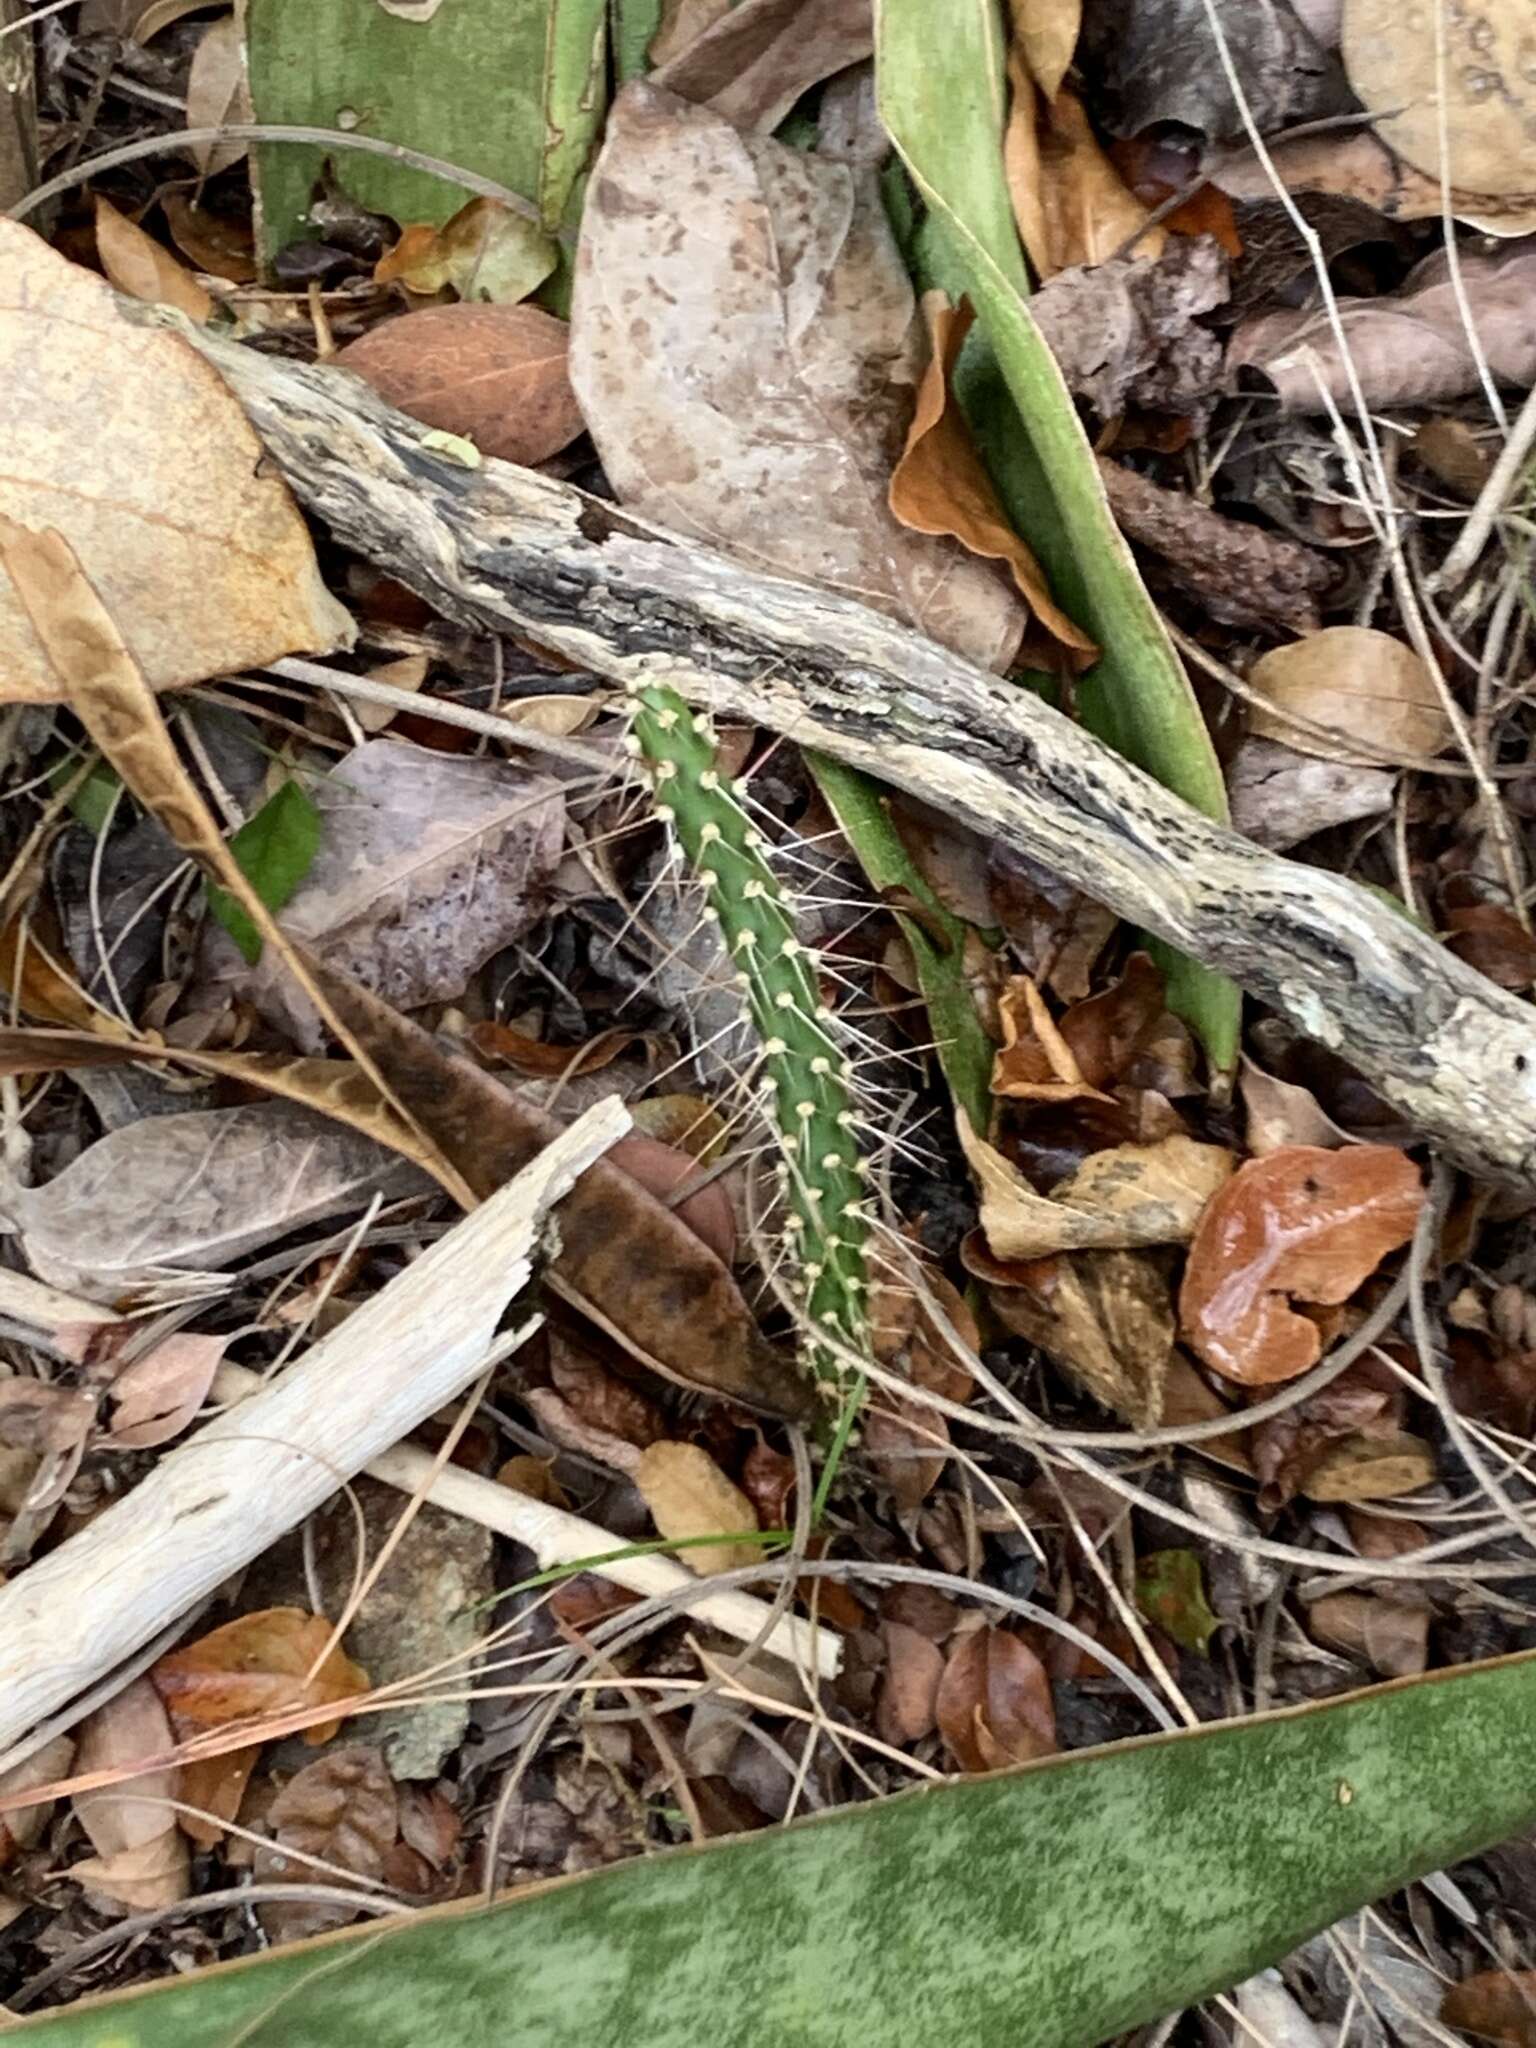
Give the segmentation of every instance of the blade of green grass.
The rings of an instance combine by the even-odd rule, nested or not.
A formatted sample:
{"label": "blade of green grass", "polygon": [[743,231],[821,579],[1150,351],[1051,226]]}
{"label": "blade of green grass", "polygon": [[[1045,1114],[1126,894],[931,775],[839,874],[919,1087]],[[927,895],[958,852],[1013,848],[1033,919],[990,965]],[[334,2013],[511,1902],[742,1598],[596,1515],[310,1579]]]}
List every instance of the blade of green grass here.
{"label": "blade of green grass", "polygon": [[[1088,728],[1206,814],[1223,820],[1228,813],[1220,769],[1193,691],[1110,510],[1070,393],[1027,307],[1028,281],[1003,177],[1001,145],[1005,108],[1002,28],[994,0],[951,0],[942,35],[935,33],[931,0],[877,0],[877,72],[882,116],[930,214],[935,267],[973,300],[979,318],[960,365],[956,392],[1014,523],[1043,562],[1056,597],[1104,649],[1101,660],[1078,685],[1079,712]],[[1234,986],[1193,962],[1164,953],[1171,1004],[1196,1028],[1218,1068],[1229,1068],[1236,1055],[1240,998]]]}
{"label": "blade of green grass", "polygon": [[[321,843],[322,825],[318,808],[297,781],[289,779],[230,838],[229,850],[267,908],[275,913],[282,910],[307,875]],[[228,892],[213,884],[206,885],[209,911],[236,941],[247,961],[253,964],[261,958],[262,940],[249,916]]]}
{"label": "blade of green grass", "polygon": [[986,2048],[1086,2048],[1228,1986],[1362,1904],[1512,1834],[1536,1818],[1536,1652],[1306,1707],[1049,1760],[1019,1771],[922,1789],[820,1818],[530,1888],[490,1909],[442,1908],[68,2009],[17,2031],[18,2048],[406,2048],[439,2041],[461,2048],[759,2048],[776,2041],[802,2048],[899,2048],[954,2039]]}

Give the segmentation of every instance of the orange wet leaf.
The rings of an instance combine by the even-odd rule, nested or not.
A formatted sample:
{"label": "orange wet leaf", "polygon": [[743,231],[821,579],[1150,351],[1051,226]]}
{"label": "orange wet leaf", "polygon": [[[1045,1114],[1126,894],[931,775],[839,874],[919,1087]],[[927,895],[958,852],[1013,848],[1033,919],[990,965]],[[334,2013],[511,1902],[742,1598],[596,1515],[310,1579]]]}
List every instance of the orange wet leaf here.
{"label": "orange wet leaf", "polygon": [[[290,1710],[346,1700],[369,1690],[369,1676],[336,1646],[326,1651],[333,1627],[326,1618],[295,1607],[273,1607],[238,1618],[158,1660],[149,1674],[171,1715],[178,1736]],[[332,1739],[343,1717],[306,1730],[306,1740],[317,1744]]]}
{"label": "orange wet leaf", "polygon": [[1193,1240],[1180,1299],[1180,1318],[1185,1341],[1210,1367],[1245,1385],[1266,1385],[1296,1378],[1318,1360],[1321,1332],[1291,1301],[1333,1305],[1346,1302],[1386,1255],[1411,1239],[1424,1198],[1418,1170],[1397,1147],[1364,1145],[1335,1150],[1306,1146],[1284,1147],[1245,1164],[1210,1201]]}

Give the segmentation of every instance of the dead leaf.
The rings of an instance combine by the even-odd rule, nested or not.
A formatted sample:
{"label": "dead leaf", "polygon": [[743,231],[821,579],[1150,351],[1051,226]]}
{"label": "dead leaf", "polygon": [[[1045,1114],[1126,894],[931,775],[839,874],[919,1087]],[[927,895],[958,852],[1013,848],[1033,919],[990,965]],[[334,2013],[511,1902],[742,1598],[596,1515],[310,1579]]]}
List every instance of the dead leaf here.
{"label": "dead leaf", "polygon": [[1097,995],[1073,1002],[1060,1019],[1060,1038],[1076,1061],[1083,1079],[1097,1089],[1109,1089],[1126,1080],[1134,1064],[1154,1043],[1166,1013],[1164,977],[1147,953],[1138,951],[1130,956],[1119,979]]}
{"label": "dead leaf", "polygon": [[988,1295],[994,1311],[1007,1328],[1033,1343],[1092,1396],[1134,1428],[1152,1427],[1162,1415],[1164,1384],[1173,1350],[1174,1316],[1166,1276],[1152,1253],[1133,1251],[1086,1251],[1019,1266],[979,1265],[969,1240],[963,1252],[968,1266],[992,1282]]}
{"label": "dead leaf", "polygon": [[938,1694],[945,1661],[938,1644],[912,1627],[887,1619],[882,1624],[886,1661],[885,1673],[876,1708],[876,1731],[883,1742],[904,1748],[925,1738],[937,1725]]}
{"label": "dead leaf", "polygon": [[[1389,149],[1372,131],[1358,130],[1304,135],[1293,140],[1272,137],[1263,158],[1246,146],[1219,153],[1209,164],[1209,175],[1219,188],[1235,199],[1264,203],[1273,199],[1276,176],[1288,192],[1344,196],[1391,220],[1404,222],[1442,217],[1446,204],[1439,179],[1419,172]],[[1506,198],[1452,188],[1448,196],[1452,216],[1495,238],[1521,237],[1536,231],[1536,189]]]}
{"label": "dead leaf", "polygon": [[666,1437],[667,1419],[656,1403],[603,1366],[593,1354],[563,1332],[553,1327],[549,1333],[550,1376],[560,1397],[585,1424],[642,1449]]}
{"label": "dead leaf", "polygon": [[1501,2048],[1536,2048],[1536,1971],[1497,1969],[1476,1973],[1449,1989],[1441,2005],[1439,2017],[1443,2024]]}
{"label": "dead leaf", "polygon": [[147,5],[141,0],[105,0],[107,4],[118,17],[116,26],[131,34],[135,42],[146,45],[163,30],[191,13],[204,10],[208,0],[149,0]]}
{"label": "dead leaf", "polygon": [[[1435,684],[1417,655],[1394,636],[1369,627],[1341,626],[1328,628],[1262,654],[1249,673],[1249,684],[1265,703],[1249,705],[1248,726],[1255,735],[1281,741],[1300,752],[1350,761],[1350,740],[1366,742],[1373,751],[1365,765],[1379,763],[1383,754],[1413,758],[1436,755],[1452,738],[1451,726]],[[1335,738],[1334,745],[1311,729],[1317,727]]]}
{"label": "dead leaf", "polygon": [[[566,815],[559,782],[490,757],[444,755],[389,737],[369,741],[342,758],[328,777],[311,790],[323,820],[319,851],[278,919],[295,943],[322,951],[329,968],[349,975],[401,1010],[457,998],[482,962],[523,936],[547,909],[549,884],[562,853]],[[282,1032],[312,1054],[322,1045],[321,1020],[282,962],[266,951],[252,968],[227,932],[210,924],[205,931],[205,968],[223,987],[254,1003]]]}
{"label": "dead leaf", "polygon": [[702,32],[684,42],[674,29],[670,47],[659,39],[652,44],[653,83],[685,100],[706,106],[740,130],[768,133],[777,128],[804,91],[871,55],[873,45],[872,0],[743,0],[707,23]]}
{"label": "dead leaf", "polygon": [[1052,601],[1045,575],[1032,551],[1012,527],[952,390],[952,378],[971,319],[970,307],[952,308],[942,292],[925,293],[922,306],[932,350],[919,390],[904,449],[891,476],[888,493],[889,508],[904,527],[921,534],[953,536],[974,556],[1004,563],[1043,633],[1032,642],[1028,634],[1018,658],[1043,667],[1063,656],[1070,669],[1081,670],[1098,657],[1096,644]]}
{"label": "dead leaf", "polygon": [[[96,1856],[70,1867],[70,1876],[130,1908],[142,1910],[173,1904],[187,1896],[190,1887],[188,1850],[170,1802],[179,1795],[179,1772],[172,1766],[145,1772],[129,1780],[75,1795],[75,1812],[91,1840]],[[163,1704],[148,1678],[137,1678],[92,1713],[82,1725],[74,1767],[79,1775],[116,1769],[169,1754],[175,1746],[172,1729]]]}
{"label": "dead leaf", "polygon": [[1220,342],[1201,323],[1201,316],[1224,304],[1228,295],[1227,265],[1219,249],[1209,241],[1175,238],[1156,263],[1113,257],[1093,265],[1072,265],[1051,277],[1030,300],[1030,309],[1071,391],[1089,401],[1104,420],[1112,420],[1131,407],[1202,419],[1210,410],[1223,385]]}
{"label": "dead leaf", "polygon": [[1342,51],[1350,84],[1375,122],[1375,130],[1389,147],[1423,173],[1466,190],[1512,196],[1536,192],[1536,92],[1531,69],[1530,12],[1525,0],[1482,0],[1475,14],[1448,8],[1437,33],[1404,33],[1404,16],[1389,0],[1345,0],[1341,28]]}
{"label": "dead leaf", "polygon": [[[720,1534],[734,1536],[758,1526],[751,1500],[725,1475],[701,1445],[664,1441],[651,1444],[642,1452],[633,1478],[661,1535],[672,1540]],[[696,1574],[706,1576],[757,1562],[761,1553],[756,1543],[723,1542],[679,1549],[677,1558]]]}
{"label": "dead leaf", "polygon": [[215,304],[210,294],[165,248],[99,194],[94,196],[97,255],[109,280],[119,290],[146,303],[172,305],[200,325],[207,321]]}
{"label": "dead leaf", "polygon": [[1121,1145],[1091,1154],[1077,1172],[1046,1196],[1038,1195],[1001,1153],[974,1134],[963,1111],[956,1112],[961,1143],[979,1189],[981,1226],[993,1257],[1008,1262],[1030,1262],[1072,1249],[1122,1249],[1189,1242],[1207,1205],[1231,1176],[1234,1162],[1231,1151],[1174,1135],[1151,1145]]}
{"label": "dead leaf", "polygon": [[[369,1676],[333,1645],[315,1670],[315,1660],[330,1641],[333,1629],[324,1617],[293,1607],[274,1607],[244,1615],[159,1658],[148,1675],[165,1706],[178,1737],[293,1710],[343,1702],[369,1690]],[[344,1716],[305,1729],[305,1741],[317,1744],[332,1740]]]}
{"label": "dead leaf", "polygon": [[1081,27],[1082,0],[1009,0],[1013,37],[1028,74],[1048,102],[1057,94],[1071,64]]}
{"label": "dead leaf", "polygon": [[[70,539],[98,593],[117,619],[154,689],[171,688],[262,665],[287,653],[328,652],[351,644],[352,622],[321,581],[306,526],[231,390],[185,341],[170,332],[125,321],[106,282],[72,265],[20,224],[0,220],[0,375],[15,415],[0,492],[0,516],[35,530],[56,526]],[[64,689],[15,593],[0,580],[0,664],[5,702],[58,702]],[[93,429],[82,433],[82,405],[88,406]]]}
{"label": "dead leaf", "polygon": [[183,1808],[177,1816],[183,1833],[201,1848],[216,1848],[224,1842],[229,1825],[239,1816],[247,1784],[262,1752],[260,1743],[208,1757],[195,1759],[182,1766],[181,1793]]}
{"label": "dead leaf", "polygon": [[[1536,329],[1529,320],[1529,306],[1536,287],[1536,246],[1518,241],[1489,255],[1467,249],[1458,261],[1460,292],[1441,251],[1421,262],[1394,297],[1338,300],[1338,315],[1364,402],[1374,410],[1433,403],[1480,391],[1478,359],[1467,336],[1467,320],[1475,327],[1485,364],[1495,379],[1521,390],[1536,382]],[[1260,371],[1273,385],[1285,412],[1326,412],[1329,401],[1346,410],[1353,405],[1349,372],[1326,311],[1305,308],[1264,313],[1244,320],[1232,333],[1227,356],[1228,374],[1246,368]]]}
{"label": "dead leaf", "polygon": [[1291,1295],[1302,1302],[1336,1304],[1347,1302],[1383,1257],[1412,1238],[1424,1197],[1418,1170],[1405,1153],[1392,1146],[1362,1145],[1334,1151],[1308,1146],[1287,1147],[1243,1165],[1207,1208],[1191,1248],[1180,1299],[1180,1322],[1186,1342],[1209,1366],[1244,1385],[1266,1385],[1295,1378],[1317,1361],[1321,1347],[1318,1325],[1291,1305]]}
{"label": "dead leaf", "polygon": [[1323,1110],[1311,1090],[1266,1073],[1244,1054],[1240,1056],[1238,1089],[1246,1117],[1245,1132],[1249,1152],[1258,1158],[1288,1147],[1317,1147],[1331,1149],[1354,1142]]}
{"label": "dead leaf", "polygon": [[338,352],[334,363],[361,376],[384,399],[430,427],[470,439],[482,454],[526,465],[541,462],[571,443],[584,425],[567,370],[569,331],[565,323],[530,305],[457,304],[423,309],[386,320]]}
{"label": "dead leaf", "polygon": [[1023,48],[1015,47],[1007,62],[1013,98],[1004,138],[1004,168],[1015,219],[1031,263],[1044,281],[1070,266],[1099,264],[1117,253],[1133,234],[1145,229],[1134,253],[1144,261],[1156,260],[1165,245],[1166,231],[1161,225],[1148,227],[1149,210],[1129,189],[1094,134],[1081,100],[1065,85],[1051,98],[1042,97],[1027,73]]}
{"label": "dead leaf", "polygon": [[1438,1475],[1433,1452],[1426,1442],[1405,1432],[1383,1438],[1365,1434],[1349,1435],[1331,1444],[1303,1476],[1300,1489],[1310,1499],[1328,1502],[1358,1502],[1418,1492],[1434,1483]]}
{"label": "dead leaf", "polygon": [[1319,1597],[1306,1609],[1308,1626],[1315,1639],[1328,1647],[1366,1662],[1383,1678],[1415,1677],[1426,1669],[1430,1611],[1426,1605],[1414,1606],[1354,1590]]}
{"label": "dead leaf", "polygon": [[[191,128],[216,127],[248,118],[244,21],[232,12],[212,21],[203,32],[192,55],[186,90],[186,125]],[[188,151],[204,177],[212,177],[244,159],[250,146],[243,140],[189,144]]]}
{"label": "dead leaf", "polygon": [[206,1397],[229,1339],[187,1331],[173,1333],[117,1375],[109,1388],[113,1407],[109,1443],[118,1449],[146,1449],[169,1442],[191,1424]]}
{"label": "dead leaf", "polygon": [[796,1482],[795,1461],[786,1454],[775,1450],[765,1442],[760,1434],[741,1465],[741,1486],[755,1508],[759,1527],[766,1530],[787,1528],[791,1520],[791,1502]]}
{"label": "dead leaf", "polygon": [[230,1109],[193,1111],[143,1119],[94,1141],[55,1179],[38,1189],[14,1187],[4,1191],[3,1210],[21,1232],[26,1259],[40,1278],[94,1300],[110,1301],[139,1287],[199,1291],[199,1282],[251,1248],[325,1218],[363,1208],[374,1194],[419,1191],[430,1184],[375,1142],[304,1110],[281,1102],[261,1102]]}
{"label": "dead leaf", "polygon": [[1318,758],[1277,741],[1249,736],[1241,740],[1226,768],[1232,827],[1271,850],[1285,851],[1320,831],[1390,811],[1398,787],[1395,769]]}
{"label": "dead leaf", "polygon": [[529,1453],[520,1453],[502,1462],[494,1475],[496,1482],[530,1498],[568,1511],[571,1507],[571,1500],[553,1474],[553,1460],[537,1457]]}
{"label": "dead leaf", "polygon": [[98,1398],[91,1392],[70,1388],[23,1374],[0,1379],[0,1442],[12,1448],[52,1454],[71,1451],[84,1441],[95,1419]]}
{"label": "dead leaf", "polygon": [[920,370],[922,340],[910,283],[873,185],[847,166],[739,133],[720,117],[636,80],[617,95],[584,212],[574,288],[571,371],[585,417],[619,499],[675,531],[726,549],[761,571],[841,589],[990,667],[1006,667],[1023,634],[1027,612],[996,571],[946,539],[908,533],[891,514],[886,495]]}
{"label": "dead leaf", "polygon": [[[1161,1406],[1154,1420],[1159,1427],[1179,1427],[1220,1419],[1230,1412],[1190,1361],[1175,1345],[1168,1359],[1163,1380]],[[1200,1454],[1247,1475],[1253,1472],[1253,1461],[1245,1446],[1240,1411],[1233,1413],[1234,1430],[1233,1435],[1201,1438],[1195,1446]]]}
{"label": "dead leaf", "polygon": [[237,284],[251,283],[257,275],[253,238],[248,221],[209,211],[183,192],[169,191],[161,193],[160,202],[173,242],[197,271]]}
{"label": "dead leaf", "polygon": [[[334,1867],[322,1880],[335,1885],[337,1868],[359,1878],[379,1880],[386,1855],[397,1839],[399,1810],[397,1789],[378,1747],[358,1744],[338,1749],[299,1770],[273,1800],[266,1817],[274,1841],[256,1850],[253,1873],[258,1882],[303,1886],[321,1876],[307,1858],[317,1858]],[[263,1903],[257,1910],[268,1939],[279,1944],[312,1935],[357,1917],[345,1908],[302,1900]]]}
{"label": "dead leaf", "polygon": [[1105,1099],[1100,1088],[1086,1082],[1074,1050],[1052,1018],[1037,984],[1028,976],[1012,976],[998,1000],[999,1021],[1003,1032],[1003,1047],[995,1055],[990,1087],[997,1096],[1033,1102],[1063,1102],[1084,1099]]}
{"label": "dead leaf", "polygon": [[1446,944],[1458,957],[1502,987],[1522,992],[1536,980],[1536,941],[1505,905],[1494,902],[1474,902],[1449,908],[1445,914]]}
{"label": "dead leaf", "polygon": [[[76,1745],[73,1736],[59,1734],[42,1743],[33,1753],[0,1775],[0,1800],[9,1800],[13,1795],[31,1792],[65,1778],[72,1768]],[[19,1853],[35,1845],[53,1817],[56,1801],[45,1799],[12,1808],[0,1816],[0,1870],[10,1865]]]}
{"label": "dead leaf", "polygon": [[[947,1322],[965,1353],[980,1350],[980,1331],[963,1298],[941,1272],[928,1266],[907,1243],[889,1244],[880,1256],[869,1296],[868,1317],[874,1361],[920,1388],[957,1404],[970,1400],[974,1380],[941,1325]],[[863,1449],[872,1467],[889,1489],[899,1512],[911,1519],[946,1470],[950,1432],[948,1417],[929,1404],[880,1388],[869,1403],[862,1424]]]}
{"label": "dead leaf", "polygon": [[403,228],[399,242],[375,265],[374,278],[377,283],[399,282],[415,294],[430,295],[451,288],[461,301],[511,305],[528,297],[552,274],[559,260],[558,245],[534,222],[497,200],[476,196],[440,227],[416,223]]}
{"label": "dead leaf", "polygon": [[961,1771],[972,1773],[1005,1768],[1054,1753],[1057,1748],[1054,1707],[1049,1679],[1039,1658],[1016,1636],[1001,1628],[985,1625],[960,1637],[950,1649],[936,1697],[936,1715],[945,1746]]}

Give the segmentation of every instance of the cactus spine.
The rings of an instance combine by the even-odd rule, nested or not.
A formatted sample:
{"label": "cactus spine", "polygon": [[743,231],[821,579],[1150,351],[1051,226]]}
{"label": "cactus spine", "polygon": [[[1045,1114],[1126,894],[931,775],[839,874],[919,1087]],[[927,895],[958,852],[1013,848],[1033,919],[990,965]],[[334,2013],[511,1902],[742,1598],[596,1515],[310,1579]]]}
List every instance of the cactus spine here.
{"label": "cactus spine", "polygon": [[[766,845],[718,768],[713,731],[668,684],[653,681],[633,684],[631,747],[646,763],[654,793],[654,814],[672,829],[706,895],[706,915],[718,922],[760,1044],[760,1071],[783,1158],[782,1175],[804,1309],[812,1330],[825,1330],[854,1352],[865,1352],[867,1295],[864,1166],[855,1137],[849,1062],[838,1038],[833,1015],[820,999],[812,958],[800,941],[779,880],[766,858]],[[863,1388],[845,1361],[808,1334],[803,1351],[809,1370],[847,1405]]]}

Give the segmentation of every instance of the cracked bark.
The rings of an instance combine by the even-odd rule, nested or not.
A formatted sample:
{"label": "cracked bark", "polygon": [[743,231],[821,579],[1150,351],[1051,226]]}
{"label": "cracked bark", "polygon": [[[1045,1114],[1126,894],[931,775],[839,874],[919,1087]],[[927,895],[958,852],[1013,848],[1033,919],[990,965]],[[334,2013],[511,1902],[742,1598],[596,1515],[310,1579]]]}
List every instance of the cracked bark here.
{"label": "cracked bark", "polygon": [[422,447],[423,430],[345,373],[270,358],[173,322],[226,377],[299,500],[343,542],[464,624],[528,637],[620,683],[655,674],[693,701],[784,733],[916,795],[1070,878],[1086,893],[1233,979],[1355,1065],[1417,1126],[1478,1172],[1536,1184],[1536,1013],[1464,965],[1408,920],[1342,877],[1286,860],[1205,819],[1040,701],[849,598],[753,573],[725,556],[666,534],[566,484],[493,460],[469,471]]}

